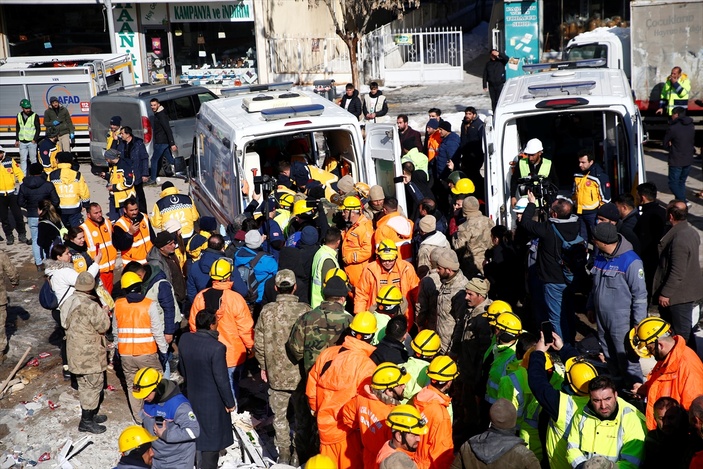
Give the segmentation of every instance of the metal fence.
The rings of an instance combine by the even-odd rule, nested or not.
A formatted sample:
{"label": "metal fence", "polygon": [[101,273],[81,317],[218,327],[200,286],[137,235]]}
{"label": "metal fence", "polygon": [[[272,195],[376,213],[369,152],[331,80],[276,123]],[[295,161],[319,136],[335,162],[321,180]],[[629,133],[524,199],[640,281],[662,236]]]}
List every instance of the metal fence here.
{"label": "metal fence", "polygon": [[323,38],[301,37],[272,37],[268,39],[270,55],[270,71],[275,74],[315,74],[324,73],[329,74],[342,73],[347,74],[351,73],[348,48],[341,38],[333,36]]}

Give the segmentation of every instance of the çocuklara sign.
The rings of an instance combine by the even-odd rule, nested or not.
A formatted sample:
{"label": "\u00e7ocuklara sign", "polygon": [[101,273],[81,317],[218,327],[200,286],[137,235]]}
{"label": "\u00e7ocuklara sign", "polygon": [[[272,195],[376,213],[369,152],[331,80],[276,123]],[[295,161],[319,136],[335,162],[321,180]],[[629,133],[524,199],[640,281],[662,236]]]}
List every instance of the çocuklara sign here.
{"label": "\u00e7ocuklara sign", "polygon": [[169,5],[170,17],[170,22],[239,22],[254,21],[254,14],[252,0],[241,1],[228,3],[201,3],[197,2],[189,3],[173,3]]}

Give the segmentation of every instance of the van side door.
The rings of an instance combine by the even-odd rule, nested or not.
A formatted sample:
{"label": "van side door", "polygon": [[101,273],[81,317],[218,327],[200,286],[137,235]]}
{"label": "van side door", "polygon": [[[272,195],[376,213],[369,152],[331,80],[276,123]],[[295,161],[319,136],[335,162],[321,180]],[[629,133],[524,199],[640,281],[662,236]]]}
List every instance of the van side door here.
{"label": "van side door", "polygon": [[395,124],[366,123],[366,136],[364,150],[364,160],[367,166],[368,184],[373,185],[377,184],[383,187],[385,195],[394,194],[402,208],[407,214],[407,207],[405,189],[403,182],[395,183],[394,178],[402,176],[401,149],[399,135]]}

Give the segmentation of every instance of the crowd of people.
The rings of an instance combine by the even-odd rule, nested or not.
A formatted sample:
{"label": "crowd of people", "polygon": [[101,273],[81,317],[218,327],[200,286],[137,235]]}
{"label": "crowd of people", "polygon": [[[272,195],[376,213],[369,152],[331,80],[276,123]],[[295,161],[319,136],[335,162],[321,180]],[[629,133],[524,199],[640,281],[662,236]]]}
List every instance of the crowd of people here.
{"label": "crowd of people", "polygon": [[[234,442],[229,413],[251,410],[240,386],[243,378],[266,382],[279,463],[310,468],[570,468],[703,467],[703,352],[694,334],[703,292],[698,233],[689,225],[686,201],[658,202],[655,184],[639,184],[636,193],[611,195],[608,177],[589,150],[575,155],[572,198],[513,193],[514,230],[497,224],[483,213],[481,122],[475,109],[469,106],[459,134],[432,108],[425,135],[409,127],[407,115],[398,116],[407,207],[382,187],[360,184],[338,167],[332,197],[325,198],[325,187],[299,162],[281,159],[274,191],[254,190],[248,207],[225,228],[212,217],[200,216],[192,199],[167,181],[149,213],[141,185],[154,173],[142,143],[115,115],[107,151],[110,216],[94,201],[69,152],[57,152],[55,169],[32,162],[27,179],[13,160],[0,158],[7,169],[0,178],[5,194],[20,183],[16,204],[25,208],[32,240],[27,239],[21,214],[14,225],[20,240],[32,245],[34,259],[55,299],[54,317],[66,336],[61,350],[65,378],[77,386],[81,407],[80,432],[103,433],[107,417],[99,413],[105,369],[119,369],[124,376],[134,423],[119,436],[120,468],[216,468],[221,451]],[[540,140],[532,139],[515,167],[515,179],[532,175],[556,178]],[[375,104],[351,102],[348,107],[373,119],[387,108],[377,92]],[[16,283],[18,274],[0,251],[0,272]],[[655,359],[653,371],[644,376],[639,358]],[[597,339],[577,341],[594,324]]]}

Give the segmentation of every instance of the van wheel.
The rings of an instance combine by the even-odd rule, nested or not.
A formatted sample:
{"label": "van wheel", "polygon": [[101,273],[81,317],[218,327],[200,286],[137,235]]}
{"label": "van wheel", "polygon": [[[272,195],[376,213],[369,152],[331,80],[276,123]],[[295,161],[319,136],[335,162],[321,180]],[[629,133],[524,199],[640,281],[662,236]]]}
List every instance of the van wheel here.
{"label": "van wheel", "polygon": [[169,164],[167,159],[166,158],[162,156],[160,160],[160,174],[166,177],[172,177],[174,174],[173,167]]}

